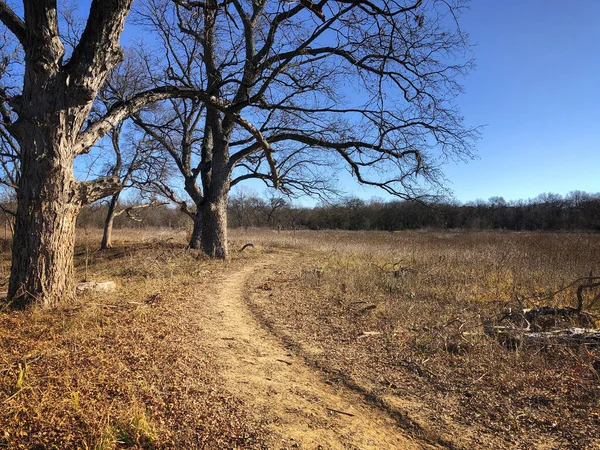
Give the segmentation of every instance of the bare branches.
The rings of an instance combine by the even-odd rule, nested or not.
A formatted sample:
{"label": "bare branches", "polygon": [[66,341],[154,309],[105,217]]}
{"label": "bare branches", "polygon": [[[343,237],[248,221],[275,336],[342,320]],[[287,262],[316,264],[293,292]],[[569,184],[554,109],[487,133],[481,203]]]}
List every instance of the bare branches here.
{"label": "bare branches", "polygon": [[166,202],[160,202],[155,199],[147,203],[140,204],[130,205],[114,213],[114,217],[117,217],[123,214],[125,214],[132,220],[137,222],[141,222],[142,220],[135,216],[133,212],[140,209],[146,209],[144,208],[163,206],[169,204]]}
{"label": "bare branches", "polygon": [[78,154],[84,153],[109,131],[124,119],[133,115],[142,108],[149,104],[163,100],[176,97],[187,98],[198,98],[215,107],[226,110],[227,105],[218,99],[207,94],[203,91],[195,89],[172,87],[174,86],[163,86],[138,93],[125,101],[115,103],[102,118],[89,125],[78,137],[76,145],[76,150]]}
{"label": "bare branches", "polygon": [[158,86],[139,97],[129,97],[109,110],[106,118],[90,125],[84,133],[97,136],[117,118],[135,113],[144,102],[180,98],[163,103],[157,111],[143,111],[133,117],[135,124],[173,160],[196,210],[178,197],[176,188],[163,182],[157,184],[160,194],[178,204],[196,223],[200,213],[204,219],[226,201],[229,188],[250,179],[259,180],[287,195],[303,193],[324,197],[334,193],[332,168],[347,167],[358,182],[377,187],[403,198],[422,198],[425,186],[438,190],[441,177],[438,168],[445,159],[469,157],[476,130],[465,128],[452,100],[460,88],[456,81],[469,67],[469,60],[454,63],[453,58],[467,49],[463,33],[442,16],[448,9],[452,18],[458,3],[439,0],[417,0],[395,1],[343,0],[338,2],[302,0],[291,2],[284,0],[248,1],[232,0],[176,1],[151,0],[143,8],[142,21],[157,33],[165,52],[160,74],[148,63],[148,77]]}
{"label": "bare branches", "polygon": [[24,21],[14,13],[14,11],[8,6],[4,0],[0,0],[0,20],[15,36],[20,41],[22,45],[24,45],[26,36],[26,29]]}

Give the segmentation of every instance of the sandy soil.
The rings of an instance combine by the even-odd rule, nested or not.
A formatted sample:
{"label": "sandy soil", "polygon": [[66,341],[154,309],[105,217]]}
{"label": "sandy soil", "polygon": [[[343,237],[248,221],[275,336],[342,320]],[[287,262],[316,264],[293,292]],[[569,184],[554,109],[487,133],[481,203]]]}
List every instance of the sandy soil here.
{"label": "sandy soil", "polygon": [[313,449],[412,449],[433,448],[429,445],[416,442],[399,428],[394,420],[386,414],[369,404],[354,392],[328,383],[325,377],[308,366],[303,359],[290,353],[279,340],[262,328],[248,308],[244,300],[245,281],[249,278],[274,267],[276,263],[275,259],[267,255],[260,260],[222,278],[216,283],[218,290],[208,297],[201,293],[205,318],[203,332],[220,368],[220,375],[231,393],[241,398],[254,412],[265,420],[267,427],[273,434],[268,446],[274,449],[298,448]]}

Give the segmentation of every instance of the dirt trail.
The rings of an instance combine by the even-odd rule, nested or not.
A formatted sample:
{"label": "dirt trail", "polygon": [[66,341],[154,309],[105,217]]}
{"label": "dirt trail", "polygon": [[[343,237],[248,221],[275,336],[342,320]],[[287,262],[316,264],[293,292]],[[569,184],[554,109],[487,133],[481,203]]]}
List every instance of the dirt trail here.
{"label": "dirt trail", "polygon": [[245,401],[256,414],[267,419],[268,427],[273,433],[273,440],[268,443],[269,448],[338,449],[411,449],[432,448],[426,445],[421,445],[402,433],[394,421],[381,411],[369,405],[358,395],[348,390],[327,384],[323,376],[306,365],[303,359],[292,354],[274,337],[261,327],[247,307],[243,297],[246,278],[275,264],[275,260],[265,257],[261,262],[252,264],[230,275],[219,283],[219,290],[212,298],[203,300],[209,319],[203,327],[216,358],[228,390]]}

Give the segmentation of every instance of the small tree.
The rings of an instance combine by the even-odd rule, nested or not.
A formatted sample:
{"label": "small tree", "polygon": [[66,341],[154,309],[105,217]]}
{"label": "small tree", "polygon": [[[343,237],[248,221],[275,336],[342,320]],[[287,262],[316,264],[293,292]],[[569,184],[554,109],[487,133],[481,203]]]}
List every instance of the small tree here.
{"label": "small tree", "polygon": [[[114,156],[113,163],[108,166],[107,175],[112,176],[120,180],[120,187],[109,199],[100,250],[109,249],[112,245],[112,231],[115,218],[125,213],[133,220],[139,220],[131,214],[134,209],[138,209],[155,206],[160,204],[154,197],[148,202],[126,206],[119,210],[119,200],[123,190],[134,188],[143,193],[152,191],[151,187],[167,177],[167,162],[152,142],[138,135],[132,129],[128,134],[123,131],[132,128],[127,120],[116,125],[109,135]],[[101,118],[112,104],[123,102],[138,92],[148,88],[148,84],[143,72],[141,61],[136,53],[129,51],[124,61],[117,65],[115,69],[111,72],[101,92],[94,113]]]}
{"label": "small tree", "polygon": [[265,208],[266,219],[268,227],[272,228],[275,226],[280,230],[282,223],[281,217],[283,212],[289,209],[290,207],[288,200],[281,196],[271,193],[267,197],[267,204]]}
{"label": "small tree", "polygon": [[128,152],[123,151],[121,143],[121,133],[123,124],[119,124],[111,133],[112,146],[115,153],[115,163],[109,170],[109,174],[120,179],[120,187],[108,200],[108,205],[100,248],[104,250],[112,247],[112,231],[115,218],[125,213],[131,220],[140,221],[137,217],[133,215],[133,211],[145,208],[165,205],[165,202],[160,202],[152,195],[149,201],[134,204],[119,208],[121,193],[126,189],[136,189],[143,194],[153,191],[152,187],[161,180],[166,179],[167,173],[166,162],[160,157],[160,153],[148,142],[143,139],[129,142]]}

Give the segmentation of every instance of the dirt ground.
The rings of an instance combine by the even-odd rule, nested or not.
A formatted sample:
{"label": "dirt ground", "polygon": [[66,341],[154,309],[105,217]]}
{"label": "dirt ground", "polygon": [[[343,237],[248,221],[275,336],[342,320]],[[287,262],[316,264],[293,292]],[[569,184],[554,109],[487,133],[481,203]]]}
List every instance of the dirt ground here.
{"label": "dirt ground", "polygon": [[207,319],[204,331],[211,339],[209,344],[217,358],[221,376],[230,392],[239,397],[257,414],[266,420],[271,435],[267,443],[269,448],[340,449],[406,449],[435,448],[424,443],[416,441],[403,432],[389,415],[364,401],[358,394],[329,382],[325,376],[307,365],[301,357],[295,355],[283,346],[281,342],[264,330],[253,316],[244,300],[246,283],[249,278],[255,279],[266,273],[270,273],[281,265],[281,257],[289,259],[293,256],[276,254],[248,265],[241,270],[219,281],[217,294],[207,299],[204,304]]}

